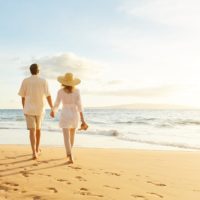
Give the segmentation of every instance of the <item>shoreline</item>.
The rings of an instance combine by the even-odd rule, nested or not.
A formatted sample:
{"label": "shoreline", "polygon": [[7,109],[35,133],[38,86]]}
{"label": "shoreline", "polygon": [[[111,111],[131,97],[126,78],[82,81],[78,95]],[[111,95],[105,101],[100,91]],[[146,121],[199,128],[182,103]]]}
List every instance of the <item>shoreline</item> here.
{"label": "shoreline", "polygon": [[[142,143],[134,141],[121,140],[116,137],[100,135],[85,134],[84,132],[82,133],[76,133],[75,140],[75,147],[82,148],[92,148],[99,149],[97,148],[104,149],[118,149],[145,150],[172,151],[199,151],[200,149],[182,147],[182,148],[175,145],[169,146],[168,144],[167,146],[160,144]],[[5,130],[1,129],[0,140],[0,145],[16,145],[20,144],[21,145],[29,145],[29,135],[27,130],[21,130],[13,131],[13,129]],[[41,137],[41,145],[44,146],[54,146],[63,147],[64,143],[63,140],[63,136],[61,132],[47,132],[43,131]]]}
{"label": "shoreline", "polygon": [[120,149],[100,149],[77,147],[73,149],[75,161],[73,165],[67,165],[66,160],[65,149],[61,147],[54,148],[42,146],[42,153],[39,159],[35,161],[31,159],[31,149],[29,145],[0,145],[0,199],[19,200],[19,199],[32,200],[64,200],[68,199],[77,200],[105,200],[109,199],[118,200],[124,199],[129,200],[156,200],[160,199],[173,200],[179,199],[184,200],[192,199],[193,200],[198,200],[200,196],[200,189],[199,185],[200,175],[198,172],[200,167],[200,152],[163,151],[159,151]]}
{"label": "shoreline", "polygon": [[[184,152],[188,153],[193,152],[200,153],[200,150],[192,149],[160,149],[154,149],[136,148],[114,147],[94,147],[76,146],[76,145],[72,148],[79,149],[88,149],[111,150],[115,150],[130,151],[134,151],[151,152],[171,152],[173,153]],[[42,146],[41,144],[41,148],[56,148],[61,149],[61,148],[65,149],[64,144],[62,145],[47,145],[43,144]],[[30,147],[31,150],[31,148],[30,144],[0,144],[0,146],[19,146]]]}

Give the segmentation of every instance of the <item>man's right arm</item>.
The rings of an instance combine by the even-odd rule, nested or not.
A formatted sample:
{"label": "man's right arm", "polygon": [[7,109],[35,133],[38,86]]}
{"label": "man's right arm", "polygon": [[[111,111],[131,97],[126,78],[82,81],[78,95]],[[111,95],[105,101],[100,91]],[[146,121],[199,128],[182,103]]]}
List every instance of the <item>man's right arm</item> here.
{"label": "man's right arm", "polygon": [[24,80],[22,83],[19,91],[18,94],[19,95],[21,96],[22,106],[24,109],[25,103],[26,89],[26,85]]}
{"label": "man's right arm", "polygon": [[22,97],[22,105],[24,109],[25,101],[25,97]]}

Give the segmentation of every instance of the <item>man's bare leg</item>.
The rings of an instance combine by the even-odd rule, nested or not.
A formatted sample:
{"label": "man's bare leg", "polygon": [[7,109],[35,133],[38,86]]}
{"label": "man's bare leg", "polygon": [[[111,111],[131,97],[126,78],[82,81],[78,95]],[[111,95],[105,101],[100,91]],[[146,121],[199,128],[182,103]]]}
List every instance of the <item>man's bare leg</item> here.
{"label": "man's bare leg", "polygon": [[40,129],[37,129],[36,132],[36,152],[39,153],[40,153],[39,150],[40,152],[40,147],[39,149],[40,143],[40,139],[41,133]]}
{"label": "man's bare leg", "polygon": [[30,136],[30,141],[33,154],[33,159],[36,159],[37,158],[36,145],[36,136],[35,131],[36,133],[35,129],[30,129],[30,134],[29,138]]}
{"label": "man's bare leg", "polygon": [[74,144],[74,140],[76,129],[75,128],[71,128],[70,131],[70,138],[71,146],[72,148]]}

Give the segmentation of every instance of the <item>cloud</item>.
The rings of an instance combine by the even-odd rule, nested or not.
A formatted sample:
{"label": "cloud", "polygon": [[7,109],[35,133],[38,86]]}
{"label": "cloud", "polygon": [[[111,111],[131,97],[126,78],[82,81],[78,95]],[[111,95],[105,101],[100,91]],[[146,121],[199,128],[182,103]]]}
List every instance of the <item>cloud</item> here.
{"label": "cloud", "polygon": [[108,82],[104,84],[113,85],[119,85],[123,83],[123,81],[121,80],[110,80],[112,81],[108,81]]}
{"label": "cloud", "polygon": [[98,91],[91,91],[87,90],[83,91],[84,94],[93,95],[98,95],[115,96],[130,96],[146,98],[151,97],[161,97],[168,96],[178,91],[180,91],[185,88],[180,86],[170,85],[163,85],[165,86],[155,87],[150,87],[135,89],[120,89],[116,90]]}
{"label": "cloud", "polygon": [[19,64],[20,60],[21,59],[17,56],[3,55],[4,54],[0,52],[0,68],[3,67],[1,68],[5,68],[5,66],[7,66],[11,65],[11,66]]}
{"label": "cloud", "polygon": [[180,84],[187,83],[191,84],[195,82],[199,85],[198,76],[200,72],[199,50],[200,42],[199,38],[200,30],[200,23],[197,22],[200,20],[200,2],[196,0],[163,0],[122,0],[119,9],[125,24],[117,26],[114,26],[107,31],[107,35],[104,42],[108,45],[108,49],[112,50],[116,56],[112,61],[116,63],[121,74],[128,79],[135,85],[146,83],[147,84],[157,85],[166,84]]}
{"label": "cloud", "polygon": [[198,23],[200,15],[200,2],[197,0],[167,0],[163,1],[157,0],[142,0],[138,1],[128,0],[126,1],[122,1],[122,3],[120,7],[119,6],[119,10],[129,15],[131,15],[139,18],[148,20],[149,21],[156,22],[161,24],[177,26],[184,27],[191,27],[195,28],[196,27],[200,27],[199,23]]}
{"label": "cloud", "polygon": [[[77,55],[73,53],[67,52],[69,53],[65,53],[57,55],[48,56],[32,59],[31,63],[35,63],[39,64],[40,68],[40,72],[43,77],[51,79],[55,79],[57,76],[62,75],[68,72],[71,72],[75,74],[75,76],[85,79],[93,80],[95,76],[96,77],[101,76],[105,64],[83,57]],[[27,71],[27,66],[23,67],[22,68],[22,69]]]}

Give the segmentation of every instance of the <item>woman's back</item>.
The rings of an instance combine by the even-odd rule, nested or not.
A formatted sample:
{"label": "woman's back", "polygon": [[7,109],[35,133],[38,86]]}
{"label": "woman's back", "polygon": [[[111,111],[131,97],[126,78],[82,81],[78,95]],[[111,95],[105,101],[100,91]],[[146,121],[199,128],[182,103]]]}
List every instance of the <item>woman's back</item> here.
{"label": "woman's back", "polygon": [[54,107],[57,109],[59,106],[60,102],[62,102],[63,107],[69,106],[73,106],[72,105],[77,107],[77,111],[80,112],[82,112],[82,105],[81,100],[80,93],[78,89],[76,89],[70,93],[68,92],[63,88],[58,91],[56,101]]}

